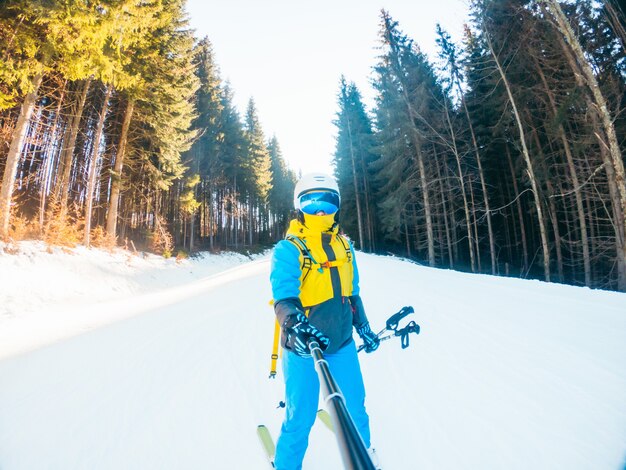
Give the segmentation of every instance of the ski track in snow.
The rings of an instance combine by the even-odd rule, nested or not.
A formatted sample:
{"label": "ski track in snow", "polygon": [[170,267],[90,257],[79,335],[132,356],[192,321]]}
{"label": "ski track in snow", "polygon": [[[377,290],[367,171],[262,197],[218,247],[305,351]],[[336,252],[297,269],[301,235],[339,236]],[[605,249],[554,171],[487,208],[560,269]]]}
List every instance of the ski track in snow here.
{"label": "ski track in snow", "polygon": [[[406,304],[416,309],[401,325],[412,319],[421,325],[421,335],[412,335],[410,348],[402,351],[397,338],[384,342],[376,353],[361,356],[374,442],[385,470],[414,469],[539,469],[622,470],[626,461],[626,295],[539,282],[459,273],[427,268],[391,258],[359,254],[362,296],[374,331],[380,330],[387,317]],[[53,312],[43,318],[39,333],[14,322],[0,332],[0,352],[6,351],[0,365],[0,469],[258,469],[268,467],[255,433],[257,424],[265,423],[276,439],[284,411],[275,407],[283,397],[282,372],[273,382],[267,379],[274,324],[270,305],[269,261],[266,257],[187,284],[90,306],[87,318],[78,314],[86,307]],[[304,470],[341,469],[341,460],[332,434],[318,423],[312,430]],[[41,343],[49,345],[29,352]]]}

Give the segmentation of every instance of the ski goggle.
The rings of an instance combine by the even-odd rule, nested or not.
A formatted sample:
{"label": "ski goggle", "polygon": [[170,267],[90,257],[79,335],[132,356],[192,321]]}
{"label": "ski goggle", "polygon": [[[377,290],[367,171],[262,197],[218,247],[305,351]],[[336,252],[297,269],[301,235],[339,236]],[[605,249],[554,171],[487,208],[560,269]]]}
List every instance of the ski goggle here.
{"label": "ski goggle", "polygon": [[314,215],[321,211],[328,215],[333,214],[339,210],[340,200],[339,194],[333,191],[325,191],[315,190],[305,193],[299,197],[299,208],[306,214]]}

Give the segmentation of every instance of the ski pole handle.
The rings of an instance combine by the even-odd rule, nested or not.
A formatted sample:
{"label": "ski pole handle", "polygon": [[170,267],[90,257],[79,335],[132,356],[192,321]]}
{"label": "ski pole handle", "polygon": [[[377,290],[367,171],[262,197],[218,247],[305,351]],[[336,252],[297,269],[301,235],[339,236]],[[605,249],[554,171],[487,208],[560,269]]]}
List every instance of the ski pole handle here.
{"label": "ski pole handle", "polygon": [[[376,336],[380,341],[386,340],[393,336],[399,336],[399,334],[395,334],[398,330],[399,323],[403,318],[412,313],[414,313],[414,308],[411,306],[405,306],[397,312],[390,317],[386,322],[385,328],[384,328],[377,333]],[[365,344],[358,346],[357,353],[361,351],[365,348]],[[386,336],[382,336],[386,331],[391,331],[392,333]],[[419,324],[417,326],[418,331],[419,333]],[[415,322],[410,322],[415,325]]]}
{"label": "ski pole handle", "polygon": [[[420,334],[420,326],[415,321],[411,321],[408,325],[403,328],[399,330],[393,330],[385,336],[378,337],[381,343],[394,337],[399,336],[401,337],[401,343],[402,349],[406,349],[409,345],[409,339],[408,335],[411,333]],[[359,352],[365,348],[364,344],[358,347],[357,352]]]}
{"label": "ski pole handle", "polygon": [[[391,333],[385,336],[379,337],[379,342],[381,342],[385,341],[395,336],[395,334],[393,333]],[[357,352],[360,352],[365,349],[365,344],[362,344],[357,348]]]}
{"label": "ski pole handle", "polygon": [[393,315],[387,320],[386,325],[386,330],[396,330],[398,326],[400,321],[409,314],[414,313],[414,308],[411,306],[405,306],[399,311]]}
{"label": "ski pole handle", "polygon": [[418,324],[413,321],[411,321],[406,327],[401,330],[396,331],[396,335],[401,336],[401,343],[402,349],[406,349],[409,345],[409,334],[414,333],[419,334],[420,328]]}
{"label": "ski pole handle", "polygon": [[412,306],[404,306],[401,310],[394,314],[387,320],[384,328],[378,332],[376,336],[380,338],[384,333],[386,331],[392,331],[396,330],[400,321],[409,314],[414,313],[414,310]]}

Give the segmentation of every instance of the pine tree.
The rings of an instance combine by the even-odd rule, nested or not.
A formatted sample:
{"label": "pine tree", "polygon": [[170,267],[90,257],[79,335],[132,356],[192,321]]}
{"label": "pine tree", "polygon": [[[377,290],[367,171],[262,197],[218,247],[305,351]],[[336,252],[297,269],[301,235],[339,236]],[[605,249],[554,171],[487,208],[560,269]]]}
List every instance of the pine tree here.
{"label": "pine tree", "polygon": [[[198,135],[189,151],[185,154],[184,159],[189,161],[190,168],[200,176],[199,184],[196,188],[196,197],[200,197],[199,215],[191,217],[191,240],[197,232],[201,241],[203,236],[208,235],[210,249],[214,249],[214,240],[216,223],[215,218],[215,198],[217,187],[224,181],[223,169],[219,160],[221,143],[223,139],[223,133],[220,127],[220,121],[223,111],[221,81],[210,42],[204,37],[195,47],[194,57],[195,73],[201,83],[195,95],[195,102],[197,117],[194,121],[193,126]],[[195,224],[198,218],[200,223]],[[189,249],[193,248],[192,242]]]}
{"label": "pine tree", "polygon": [[[142,184],[147,185],[143,197],[148,199],[147,213],[152,215],[147,227],[153,234],[161,236],[167,232],[166,219],[178,211],[176,195],[167,193],[174,182],[183,176],[187,168],[181,157],[191,146],[198,131],[191,128],[196,116],[193,99],[200,82],[194,72],[194,37],[188,27],[182,0],[172,0],[164,3],[164,9],[156,16],[161,25],[151,36],[141,73],[146,77],[146,85],[135,104],[135,118],[130,131],[134,136],[135,154],[140,163]],[[166,196],[170,198],[175,207],[169,206]]]}
{"label": "pine tree", "polygon": [[359,91],[354,83],[348,84],[342,76],[338,98],[339,110],[335,124],[338,129],[336,148],[334,156],[335,170],[342,197],[342,210],[341,214],[342,226],[348,234],[354,233],[358,235],[358,245],[360,249],[373,250],[375,243],[374,239],[375,233],[374,225],[375,219],[373,197],[373,179],[369,165],[377,158],[373,150],[374,138],[371,121],[367,114]]}
{"label": "pine tree", "polygon": [[217,221],[222,230],[221,242],[226,246],[231,245],[237,247],[239,242],[238,234],[239,224],[239,204],[240,182],[246,147],[243,126],[239,113],[234,104],[234,95],[230,86],[227,82],[223,88],[221,96],[222,111],[219,121],[219,126],[221,137],[219,157],[224,179],[220,197],[220,215],[222,220]]}
{"label": "pine tree", "polygon": [[444,70],[448,76],[443,80],[448,81],[447,90],[448,93],[456,94],[457,99],[460,101],[460,110],[465,118],[470,139],[464,144],[468,147],[471,148],[475,157],[476,166],[481,185],[482,196],[484,201],[484,214],[487,224],[489,244],[489,249],[491,261],[491,274],[497,274],[496,245],[489,199],[489,195],[484,172],[478,143],[471,116],[470,115],[462,87],[463,81],[463,77],[461,67],[463,61],[459,56],[457,47],[451,40],[450,36],[437,24],[437,42],[440,48],[440,58],[445,61]]}
{"label": "pine tree", "polygon": [[294,172],[289,169],[283,158],[277,138],[274,135],[270,140],[267,146],[271,163],[270,169],[271,173],[271,187],[268,194],[268,204],[270,213],[272,217],[271,226],[271,239],[276,241],[282,238],[288,224],[291,212],[293,211],[293,194],[295,187],[296,177]]}
{"label": "pine tree", "polygon": [[246,111],[244,133],[246,141],[246,149],[244,165],[244,183],[247,187],[248,201],[248,244],[253,245],[253,233],[267,223],[267,199],[271,184],[271,161],[270,156],[259,120],[254,100],[250,98]]}
{"label": "pine tree", "polygon": [[[22,110],[16,124],[5,168],[2,189],[0,193],[0,236],[6,237],[8,233],[11,200],[19,156],[40,85],[45,74],[56,73],[69,80],[80,80],[94,76],[109,84],[123,88],[135,79],[125,73],[122,66],[130,61],[130,56],[124,53],[126,46],[134,44],[144,26],[145,10],[153,7],[137,0],[113,0],[101,2],[97,5],[83,2],[52,3],[46,2],[27,2],[19,1],[7,2],[1,18],[3,30],[10,38],[1,54],[6,58],[0,68],[0,81],[25,92]],[[15,97],[15,93],[11,96],[3,95],[0,99],[3,107],[9,105]]]}
{"label": "pine tree", "polygon": [[245,119],[245,135],[247,143],[247,164],[251,170],[252,176],[252,183],[251,187],[254,195],[262,201],[266,200],[271,185],[270,158],[261,124],[260,124],[254,100],[250,99],[247,107]]}
{"label": "pine tree", "polygon": [[609,149],[610,159],[609,163],[615,175],[615,185],[617,189],[619,200],[614,200],[614,205],[621,213],[620,229],[617,236],[618,244],[618,288],[626,292],[626,177],[622,153],[615,129],[614,118],[611,113],[605,97],[594,72],[577,37],[561,7],[555,0],[542,0],[551,16],[551,20],[568,45],[576,62],[574,74],[579,73],[593,100],[595,110],[601,123],[602,129],[606,137],[606,145]]}
{"label": "pine tree", "polygon": [[[407,160],[408,167],[400,178],[401,184],[386,194],[381,201],[380,222],[390,221],[391,226],[386,229],[392,232],[403,227],[406,237],[407,252],[411,252],[410,229],[418,249],[425,244],[429,266],[436,265],[436,245],[442,238],[443,220],[447,215],[443,210],[440,197],[440,181],[436,179],[443,151],[441,147],[445,141],[443,134],[443,92],[426,57],[412,41],[398,29],[398,23],[391,18],[387,12],[382,11],[381,37],[384,53],[376,69],[378,76],[376,87],[380,94],[379,105],[377,112],[378,128],[386,121],[395,120],[391,142],[383,142],[395,155],[392,159]],[[381,148],[382,160],[387,168],[384,172],[399,171],[406,163],[387,161],[388,149]],[[394,194],[402,196],[400,218],[384,213],[398,202]],[[380,181],[388,182],[398,180],[395,176],[390,180],[388,176]],[[422,223],[425,227],[425,239],[423,235]]]}

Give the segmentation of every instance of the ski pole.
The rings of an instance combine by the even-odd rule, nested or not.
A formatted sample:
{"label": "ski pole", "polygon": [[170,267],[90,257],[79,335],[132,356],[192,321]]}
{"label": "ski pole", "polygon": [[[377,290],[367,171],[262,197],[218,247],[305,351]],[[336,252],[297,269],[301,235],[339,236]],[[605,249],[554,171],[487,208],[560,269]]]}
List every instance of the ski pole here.
{"label": "ski pole", "polygon": [[412,306],[405,306],[396,313],[389,317],[384,328],[376,335],[379,337],[386,331],[393,330],[397,329],[399,323],[403,318],[412,313],[414,313],[414,310]]}
{"label": "ski pole", "polygon": [[[403,328],[399,330],[394,331],[385,336],[379,338],[380,342],[385,341],[393,337],[400,336],[401,340],[402,349],[406,349],[409,345],[409,334],[411,333],[420,334],[420,326],[416,322],[412,321]],[[359,350],[365,346],[363,344]]]}
{"label": "ski pole", "polygon": [[328,406],[335,430],[335,434],[345,469],[350,470],[376,470],[374,466],[363,441],[347,409],[344,396],[335,381],[331,373],[318,342],[310,338],[307,344],[314,360],[315,366],[323,392],[324,399]]}
{"label": "ski pole", "polygon": [[414,308],[411,306],[404,306],[400,311],[393,315],[387,320],[386,325],[386,330],[396,330],[399,324],[400,320],[401,320],[408,315],[414,313]]}
{"label": "ski pole", "polygon": [[[413,325],[411,330],[406,327],[402,330],[398,330],[399,322],[408,315],[415,312],[413,306],[404,306],[401,310],[389,317],[389,318],[386,322],[385,327],[376,335],[381,342],[395,336],[401,336],[402,340],[403,350],[408,346],[408,333],[414,332],[419,334],[419,326],[413,321],[408,324]],[[358,347],[357,352],[361,351],[365,348],[365,344]],[[391,333],[384,336],[383,335],[386,331],[390,331]],[[404,345],[406,341],[406,346]],[[403,333],[396,333],[401,332]]]}

